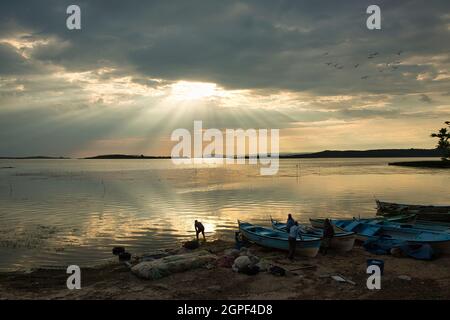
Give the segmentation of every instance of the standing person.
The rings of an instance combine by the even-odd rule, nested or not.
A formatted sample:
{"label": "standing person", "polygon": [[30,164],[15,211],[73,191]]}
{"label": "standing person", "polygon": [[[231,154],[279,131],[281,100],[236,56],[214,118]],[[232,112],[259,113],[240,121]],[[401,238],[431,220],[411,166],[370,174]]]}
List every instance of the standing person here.
{"label": "standing person", "polygon": [[290,229],[295,223],[295,222],[291,214],[288,214],[288,218],[286,224],[286,230],[289,234],[290,231]]}
{"label": "standing person", "polygon": [[195,227],[197,242],[199,239],[199,234],[202,233],[203,237],[203,238],[206,242],[205,234],[204,231],[205,229],[202,223],[196,220],[195,221]]}
{"label": "standing person", "polygon": [[325,256],[327,253],[328,249],[331,245],[332,238],[333,238],[335,234],[333,225],[332,225],[330,220],[327,218],[326,220],[325,218],[324,226],[322,244],[322,252]]}
{"label": "standing person", "polygon": [[292,261],[294,258],[296,248],[296,244],[297,238],[299,235],[301,237],[300,233],[300,229],[299,225],[297,221],[295,221],[293,226],[291,228],[290,227],[288,240],[289,244],[289,253],[288,258]]}

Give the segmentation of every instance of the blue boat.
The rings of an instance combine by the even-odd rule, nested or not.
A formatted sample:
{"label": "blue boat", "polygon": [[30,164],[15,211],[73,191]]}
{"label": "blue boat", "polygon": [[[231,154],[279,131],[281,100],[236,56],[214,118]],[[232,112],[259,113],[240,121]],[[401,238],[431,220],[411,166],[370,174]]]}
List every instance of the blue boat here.
{"label": "blue boat", "polygon": [[[387,216],[389,217],[380,216],[372,218],[364,218],[360,220],[365,220],[369,221],[373,220],[382,221],[392,222],[405,223],[413,223],[416,219],[416,215],[414,214],[402,214],[404,215]],[[310,219],[309,219],[312,226],[312,227],[317,228],[323,228],[325,218],[312,218]],[[346,219],[349,220],[353,220],[357,218],[352,218],[354,219]]]}
{"label": "blue boat", "polygon": [[[288,251],[289,250],[288,235],[286,232],[279,231],[264,227],[254,225],[246,222],[238,221],[240,231],[244,238],[254,243],[264,247]],[[317,237],[307,236],[302,236],[302,238],[297,240],[296,249],[296,253],[303,256],[311,257],[315,257],[320,249],[321,239]]]}
{"label": "blue boat", "polygon": [[[355,232],[336,231],[334,236],[331,241],[330,247],[337,251],[344,252],[352,251],[356,237]],[[303,235],[317,237],[323,239],[323,229],[319,229],[310,227],[303,225],[301,225],[303,231],[302,233]],[[279,222],[275,220],[271,219],[273,229],[284,232],[287,232],[286,223]]]}
{"label": "blue boat", "polygon": [[420,221],[413,224],[392,222],[390,223],[382,220],[377,223],[383,225],[389,224],[389,225],[404,229],[409,229],[413,228],[418,230],[427,231],[437,232],[450,233],[450,226],[443,223],[439,224],[440,223],[429,223]]}
{"label": "blue boat", "polygon": [[367,222],[363,220],[334,220],[332,222],[336,227],[346,231],[357,233],[357,239],[364,241],[368,239],[372,239],[378,237],[395,240],[404,241],[409,244],[428,244],[432,246],[432,248],[445,253],[450,253],[450,234],[446,233],[412,227],[408,228],[401,227],[401,224],[397,224],[385,222],[381,224],[377,221],[373,221]]}

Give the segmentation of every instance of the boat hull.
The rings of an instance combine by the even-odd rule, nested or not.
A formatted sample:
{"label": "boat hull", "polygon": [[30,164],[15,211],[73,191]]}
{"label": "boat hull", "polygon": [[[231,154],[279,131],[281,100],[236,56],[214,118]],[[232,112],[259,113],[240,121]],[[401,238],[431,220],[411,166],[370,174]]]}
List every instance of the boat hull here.
{"label": "boat hull", "polygon": [[[366,218],[362,220],[369,220],[367,221],[375,220],[379,220],[393,222],[411,223],[415,221],[416,215],[414,214],[403,214],[401,215],[386,216],[386,217],[381,216],[373,218]],[[315,219],[311,218],[310,221],[311,226],[314,228],[322,229],[323,228],[324,220],[326,219]],[[349,221],[355,219],[348,219]]]}
{"label": "boat hull", "polygon": [[[239,229],[243,237],[252,242],[261,246],[285,251],[289,251],[289,245],[287,233],[253,225],[243,222],[239,222]],[[303,240],[297,239],[296,248],[296,254],[307,257],[315,257],[318,253],[320,248],[321,242],[320,238],[308,237],[307,240]]]}
{"label": "boat hull", "polygon": [[441,206],[419,205],[401,204],[397,203],[383,202],[376,199],[377,209],[377,214],[379,215],[386,216],[398,214],[416,214],[418,220],[432,221],[443,222],[450,222],[450,206]]}
{"label": "boat hull", "polygon": [[450,241],[446,242],[436,243],[434,244],[434,248],[435,248],[441,252],[441,253],[446,255],[450,255]]}
{"label": "boat hull", "polygon": [[394,226],[401,229],[412,229],[421,230],[427,232],[431,231],[434,232],[450,233],[450,226],[448,225],[441,224],[435,223],[430,223],[432,222],[427,223],[419,222],[414,224],[402,223],[390,222],[384,221],[380,221],[379,224],[383,225],[387,225]]}
{"label": "boat hull", "polygon": [[313,228],[322,229],[324,224],[324,220],[326,219],[310,219],[310,223]]}
{"label": "boat hull", "polygon": [[[356,234],[353,232],[343,232],[341,231],[336,233],[332,239],[330,244],[330,248],[340,252],[347,252],[352,250],[356,239]],[[272,225],[273,229],[284,232],[287,232],[286,228],[286,224],[280,223],[272,219]],[[307,235],[321,237],[319,238],[323,239],[323,231],[319,229],[312,234],[305,234]]]}
{"label": "boat hull", "polygon": [[352,234],[354,235],[349,235],[337,236],[333,237],[331,241],[331,248],[335,249],[336,251],[343,252],[348,252],[352,250],[353,249],[356,238],[356,234]]}
{"label": "boat hull", "polygon": [[354,221],[340,220],[332,222],[335,226],[343,230],[357,232],[357,240],[365,241],[368,239],[378,237],[385,237],[389,239],[403,241],[409,245],[427,244],[437,251],[443,254],[450,254],[450,234],[444,232],[440,232],[429,230],[412,228],[404,228],[399,224],[395,224],[384,223],[378,224],[375,222],[367,222],[355,220]]}

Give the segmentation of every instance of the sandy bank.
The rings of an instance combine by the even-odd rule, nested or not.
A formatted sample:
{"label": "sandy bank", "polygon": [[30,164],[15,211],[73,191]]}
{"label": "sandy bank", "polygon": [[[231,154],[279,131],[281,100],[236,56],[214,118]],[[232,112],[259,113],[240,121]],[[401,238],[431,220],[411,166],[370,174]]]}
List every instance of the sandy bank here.
{"label": "sandy bank", "polygon": [[[450,257],[442,257],[433,261],[423,261],[387,256],[375,256],[356,246],[352,252],[344,254],[329,252],[326,256],[320,255],[315,258],[306,258],[298,257],[293,263],[285,258],[285,253],[269,250],[253,245],[250,250],[254,254],[288,270],[293,270],[284,277],[279,277],[263,272],[253,276],[235,273],[229,268],[214,267],[197,269],[173,275],[162,279],[151,281],[137,278],[126,266],[118,262],[96,268],[82,268],[82,290],[71,291],[66,288],[67,275],[64,270],[36,270],[30,273],[0,273],[0,299],[7,299],[450,299]],[[382,290],[368,290],[366,286],[366,262],[367,258],[382,258],[385,262],[385,273],[382,279]],[[224,250],[233,247],[233,242],[219,241],[204,244],[202,247],[218,255],[222,254]],[[337,282],[329,277],[338,273],[356,283],[355,285]],[[412,280],[399,279],[400,275],[408,275]]]}

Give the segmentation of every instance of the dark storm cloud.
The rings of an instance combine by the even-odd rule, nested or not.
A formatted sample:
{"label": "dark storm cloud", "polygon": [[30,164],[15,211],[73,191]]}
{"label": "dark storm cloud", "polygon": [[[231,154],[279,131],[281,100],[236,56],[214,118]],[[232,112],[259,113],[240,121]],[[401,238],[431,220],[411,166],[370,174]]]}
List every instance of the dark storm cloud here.
{"label": "dark storm cloud", "polygon": [[426,103],[432,103],[432,99],[427,95],[426,94],[422,94],[421,93],[420,98],[419,100]]}
{"label": "dark storm cloud", "polygon": [[[448,53],[450,40],[449,23],[450,4],[447,0],[429,2],[425,5],[422,1],[379,1],[382,11],[382,31],[370,31],[365,27],[366,9],[372,1],[353,0],[349,1],[98,1],[76,1],[82,8],[82,32],[70,32],[65,27],[65,8],[73,2],[61,1],[4,1],[0,6],[4,34],[12,34],[18,29],[27,29],[36,36],[54,36],[66,42],[66,46],[43,46],[33,51],[33,59],[61,65],[70,70],[86,71],[101,66],[115,66],[124,73],[170,80],[191,80],[213,82],[229,88],[267,88],[314,91],[323,94],[360,91],[383,92],[416,92],[423,83],[418,85],[414,77],[420,70],[414,66],[402,65],[395,69],[379,66],[416,55],[428,56]],[[325,66],[327,61],[344,66],[340,69]],[[368,54],[375,51],[380,53],[375,59],[368,59]],[[403,76],[400,72],[412,72],[411,77]],[[368,81],[360,79],[368,74]],[[434,69],[428,66],[421,69]],[[396,55],[402,49],[402,55]]]}
{"label": "dark storm cloud", "polygon": [[[374,2],[370,0],[285,1],[267,0],[242,1],[196,0],[125,1],[109,0],[76,1],[56,0],[22,1],[2,0],[0,8],[0,155],[26,155],[36,153],[69,154],[98,139],[167,136],[176,126],[190,128],[193,120],[204,119],[205,127],[230,128],[289,128],[308,127],[310,123],[358,121],[368,119],[440,119],[448,116],[448,89],[450,85],[450,2],[446,0],[421,1],[417,0],[377,1],[382,10],[382,30],[370,31],[366,28],[366,7]],[[159,91],[170,94],[170,84],[177,80],[211,82],[227,89],[254,89],[240,99],[230,101],[227,108],[213,100],[178,117],[176,107],[166,105],[147,92]],[[82,8],[82,31],[69,31],[66,27],[66,7],[76,3]],[[283,100],[283,94],[287,92],[293,97]],[[112,108],[124,101],[125,108]],[[321,100],[325,95],[331,99]]]}
{"label": "dark storm cloud", "polygon": [[5,44],[0,44],[0,75],[22,74],[27,73],[31,73],[36,71],[32,63],[17,53],[15,49],[11,45]]}

